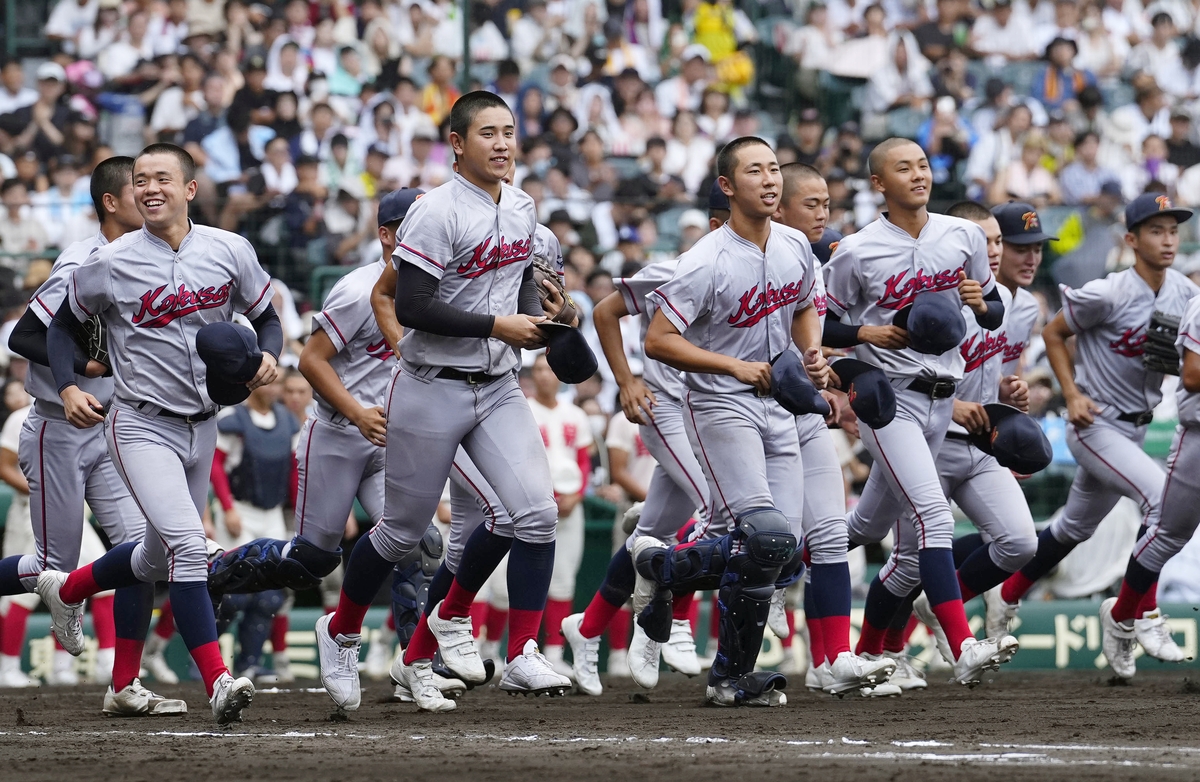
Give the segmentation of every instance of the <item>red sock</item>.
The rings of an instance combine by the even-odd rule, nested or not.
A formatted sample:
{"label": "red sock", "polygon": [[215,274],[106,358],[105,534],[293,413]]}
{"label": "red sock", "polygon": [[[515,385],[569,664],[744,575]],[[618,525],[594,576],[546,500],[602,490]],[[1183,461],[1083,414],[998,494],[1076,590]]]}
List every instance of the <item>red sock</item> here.
{"label": "red sock", "polygon": [[794,611],[788,609],[785,613],[788,629],[787,637],[781,640],[782,647],[785,649],[791,649],[795,635],[795,616]]}
{"label": "red sock", "polygon": [[340,595],[338,606],[333,614],[328,627],[329,633],[332,638],[336,638],[338,634],[351,635],[357,635],[361,634],[362,623],[370,606],[357,604],[349,598],[343,589]]}
{"label": "red sock", "polygon": [[191,650],[191,656],[196,663],[205,685],[208,696],[212,698],[215,681],[223,674],[229,672],[222,658],[218,641],[211,641]]}
{"label": "red sock", "polygon": [[818,666],[825,662],[825,651],[823,631],[823,624],[821,619],[806,617],[806,623],[809,631],[810,647],[810,651],[814,665]]}
{"label": "red sock", "polygon": [[[884,643],[884,650],[893,653],[900,653],[904,651],[907,645],[907,638],[908,622],[904,627],[898,629],[890,626],[885,634]],[[909,623],[913,621],[914,617],[910,616]]]}
{"label": "red sock", "polygon": [[114,596],[110,595],[103,597],[96,597],[92,599],[91,604],[93,631],[100,649],[107,649],[114,648],[116,644],[116,634],[113,613]]}
{"label": "red sock", "polygon": [[882,654],[887,628],[876,628],[864,619],[858,643],[855,649],[855,654],[872,654],[877,655]]}
{"label": "red sock", "polygon": [[92,575],[93,564],[89,564],[70,573],[60,590],[60,599],[69,604],[80,603],[98,592],[102,591]]}
{"label": "red sock", "polygon": [[385,621],[385,627],[394,633],[396,629],[394,613],[390,611],[387,614]]}
{"label": "red sock", "polygon": [[562,646],[565,640],[561,630],[561,622],[573,613],[573,601],[548,599],[543,614],[544,637],[546,646]]}
{"label": "red sock", "polygon": [[608,627],[609,650],[624,650],[628,648],[632,624],[632,611],[622,608],[615,613]]}
{"label": "red sock", "polygon": [[1157,607],[1157,581],[1155,581],[1144,595],[1137,609],[1139,619],[1144,613],[1154,611]]}
{"label": "red sock", "polygon": [[504,633],[508,619],[509,611],[497,608],[489,603],[487,606],[487,612],[485,625],[487,640],[494,642],[499,642]]}
{"label": "red sock", "polygon": [[690,624],[693,638],[696,637],[699,624],[700,602],[693,599],[691,605],[687,618]]}
{"label": "red sock", "polygon": [[693,606],[695,603],[695,593],[690,592],[682,595],[673,596],[672,611],[672,620],[681,620],[690,619]]}
{"label": "red sock", "polygon": [[472,621],[472,633],[474,638],[479,638],[481,633],[484,629],[487,617],[488,606],[486,602],[477,601],[472,603],[469,615]]}
{"label": "red sock", "polygon": [[452,583],[446,596],[438,609],[439,616],[444,619],[469,616],[472,604],[477,593],[468,591],[455,579]]}
{"label": "red sock", "polygon": [[14,602],[9,607],[7,615],[3,619],[3,633],[0,633],[0,654],[8,656],[20,656],[23,650],[28,617],[31,612],[23,606]]}
{"label": "red sock", "polygon": [[272,623],[271,638],[273,653],[283,653],[287,648],[287,635],[290,625],[289,615],[283,614],[275,616]]}
{"label": "red sock", "polygon": [[523,653],[524,647],[527,641],[536,639],[543,612],[536,610],[511,609],[508,614],[509,635],[507,649],[507,659],[512,660]]}
{"label": "red sock", "polygon": [[952,651],[957,661],[962,642],[968,638],[974,638],[969,628],[963,607],[962,599],[946,601],[931,607],[947,637]]}
{"label": "red sock", "polygon": [[975,597],[978,594],[968,587],[962,580],[961,575],[958,575],[958,582],[960,590],[962,602],[966,602]]}
{"label": "red sock", "polygon": [[1122,579],[1119,594],[1117,600],[1112,609],[1112,618],[1118,622],[1128,622],[1141,616],[1141,606],[1146,597],[1146,593],[1140,593],[1130,586],[1127,580]]}
{"label": "red sock", "polygon": [[427,617],[422,613],[417,626],[404,653],[404,665],[410,665],[417,661],[432,659],[438,648],[437,640],[429,629]]}
{"label": "red sock", "polygon": [[172,607],[169,600],[164,602],[160,611],[160,615],[154,631],[156,635],[165,640],[169,640],[173,635],[175,631],[175,626]]}
{"label": "red sock", "polygon": [[1021,571],[1017,571],[1004,581],[1001,590],[1001,596],[1004,601],[1010,604],[1015,604],[1019,602],[1029,590],[1035,582],[1026,577]]}
{"label": "red sock", "polygon": [[903,636],[904,648],[906,648],[913,634],[920,623],[918,619],[915,615],[911,614],[905,627]]}
{"label": "red sock", "polygon": [[585,610],[580,627],[580,632],[583,637],[591,639],[600,636],[611,623],[622,607],[613,605],[602,597],[598,592],[593,598]]}
{"label": "red sock", "polygon": [[710,638],[719,638],[720,614],[720,610],[719,601],[716,593],[714,591],[711,602],[710,625],[709,629],[710,633]]}
{"label": "red sock", "polygon": [[114,660],[112,675],[112,685],[114,692],[118,692],[128,686],[139,673],[144,644],[143,640],[116,638]]}
{"label": "red sock", "polygon": [[834,661],[840,653],[850,651],[849,637],[850,617],[846,616],[829,616],[818,620],[822,625],[822,632],[825,655],[830,662]]}

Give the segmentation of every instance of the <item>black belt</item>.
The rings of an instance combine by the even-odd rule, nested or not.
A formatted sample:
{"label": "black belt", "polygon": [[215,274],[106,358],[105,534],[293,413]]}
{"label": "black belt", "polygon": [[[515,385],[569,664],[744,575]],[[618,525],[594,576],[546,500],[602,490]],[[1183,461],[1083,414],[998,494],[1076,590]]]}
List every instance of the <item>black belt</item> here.
{"label": "black belt", "polygon": [[175,419],[181,420],[188,424],[194,424],[209,420],[215,416],[217,411],[216,409],[194,414],[182,414],[164,408],[159,410],[159,415]]}
{"label": "black belt", "polygon": [[455,380],[465,382],[471,385],[486,385],[507,376],[506,374],[502,375],[490,375],[479,372],[466,372],[452,368],[444,368],[435,376],[439,379]]}
{"label": "black belt", "polygon": [[967,441],[971,441],[971,435],[964,432],[948,431],[945,436],[948,439]]}
{"label": "black belt", "polygon": [[957,385],[956,381],[936,378],[932,380],[918,378],[913,380],[906,386],[906,390],[912,390],[934,399],[946,399],[954,396]]}
{"label": "black belt", "polygon": [[1147,425],[1153,420],[1153,411],[1142,411],[1135,413],[1122,413],[1116,418],[1120,421],[1133,424],[1139,427]]}

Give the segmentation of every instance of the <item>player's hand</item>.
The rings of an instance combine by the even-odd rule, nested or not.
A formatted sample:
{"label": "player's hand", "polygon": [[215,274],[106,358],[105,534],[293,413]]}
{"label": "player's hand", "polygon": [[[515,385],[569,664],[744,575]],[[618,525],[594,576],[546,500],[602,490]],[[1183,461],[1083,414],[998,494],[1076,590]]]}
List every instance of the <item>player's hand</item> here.
{"label": "player's hand", "polygon": [[264,352],[259,369],[253,379],[246,384],[249,389],[253,391],[258,388],[275,382],[279,375],[276,358],[269,353]]}
{"label": "player's hand", "polygon": [[824,389],[829,386],[832,372],[820,348],[810,348],[804,352],[803,359],[806,371],[811,379],[818,389]]}
{"label": "player's hand", "polygon": [[363,408],[354,421],[360,432],[368,441],[377,446],[386,446],[387,421],[384,409],[378,406],[368,408]]}
{"label": "player's hand", "polygon": [[986,313],[987,305],[983,298],[982,285],[976,280],[967,277],[965,271],[959,270],[958,289],[961,303],[981,315]]}
{"label": "player's hand", "polygon": [[1077,428],[1086,428],[1094,422],[1094,417],[1101,412],[1101,408],[1086,395],[1079,393],[1066,400],[1068,421]]}
{"label": "player's hand", "polygon": [[65,388],[60,394],[67,420],[74,426],[81,429],[86,429],[103,422],[104,418],[104,408],[94,396],[81,390],[78,386],[71,385]]}
{"label": "player's hand", "polygon": [[954,422],[961,426],[969,432],[976,434],[980,434],[988,430],[990,426],[990,421],[982,404],[961,401],[956,399],[954,403],[952,418]]}
{"label": "player's hand", "polygon": [[619,400],[622,410],[629,421],[638,424],[649,424],[654,418],[652,408],[657,402],[654,395],[640,378],[634,378],[619,388]]}
{"label": "player's hand", "polygon": [[842,411],[842,406],[841,399],[835,394],[829,391],[823,390],[820,395],[829,403],[831,414],[824,419],[827,426],[835,426],[839,424]]}
{"label": "player's hand", "polygon": [[97,378],[102,377],[111,370],[105,363],[92,359],[88,361],[85,373],[86,378]]}
{"label": "player's hand", "polygon": [[243,527],[241,516],[235,505],[224,511],[224,525],[230,537],[235,539],[241,535]]}
{"label": "player's hand", "polygon": [[[543,300],[542,305],[547,317],[551,319],[555,319],[566,304],[566,297],[552,281],[543,279],[542,284],[547,292],[547,298]],[[575,322],[568,324],[573,326],[577,324],[578,320],[578,315],[576,315]]]}
{"label": "player's hand", "polygon": [[1019,409],[1023,412],[1029,412],[1029,388],[1027,383],[1018,376],[1011,375],[1003,378],[1000,383],[999,398],[1002,403],[1011,405]]}
{"label": "player's hand", "polygon": [[537,317],[520,314],[506,316],[496,316],[490,336],[518,348],[534,349],[544,346],[546,341],[545,334],[536,325],[548,320],[544,317]]}
{"label": "player's hand", "polygon": [[574,493],[565,495],[556,495],[556,501],[558,508],[558,517],[562,519],[569,515],[578,506],[582,499],[582,493]]}
{"label": "player's hand", "polygon": [[760,392],[765,394],[770,393],[771,387],[772,368],[770,364],[765,362],[747,362],[738,360],[731,375],[739,381],[747,385],[752,386]]}
{"label": "player's hand", "polygon": [[859,326],[858,336],[861,341],[876,347],[895,350],[904,348],[908,346],[908,334],[906,330],[894,325],[874,326],[865,326]]}

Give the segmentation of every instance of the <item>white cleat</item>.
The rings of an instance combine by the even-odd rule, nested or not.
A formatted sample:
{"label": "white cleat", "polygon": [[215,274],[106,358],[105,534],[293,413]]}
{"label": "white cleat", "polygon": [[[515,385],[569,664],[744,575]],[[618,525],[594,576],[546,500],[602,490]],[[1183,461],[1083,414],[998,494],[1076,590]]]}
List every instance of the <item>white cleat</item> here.
{"label": "white cleat", "polygon": [[783,640],[789,637],[790,633],[787,621],[786,590],[778,587],[771,596],[767,621],[767,626],[778,639]]}
{"label": "white cleat", "polygon": [[859,690],[859,693],[862,697],[873,698],[900,697],[903,693],[903,689],[897,685],[893,684],[890,681],[875,685],[864,687]]}
{"label": "white cleat", "polygon": [[896,667],[888,681],[904,690],[926,689],[927,681],[920,671],[914,666],[910,657],[906,654],[898,652],[885,652],[884,655],[895,662]]}
{"label": "white cleat", "polygon": [[393,655],[393,651],[389,637],[393,635],[387,631],[385,627],[377,632],[375,639],[369,643],[364,665],[364,672],[367,677],[373,680],[384,680],[389,674]]}
{"label": "white cleat", "polygon": [[360,682],[357,667],[361,645],[361,636],[357,634],[349,635],[339,634],[336,639],[329,636],[329,625],[333,614],[326,614],[317,619],[315,626],[320,668],[320,682],[338,708],[347,711],[353,711],[359,708],[361,700]]}
{"label": "white cleat", "polygon": [[276,675],[277,684],[287,684],[294,683],[296,679],[295,673],[291,667],[289,658],[286,651],[273,653],[273,660],[272,665]]}
{"label": "white cleat", "polygon": [[913,611],[921,622],[925,624],[933,633],[937,649],[945,661],[952,666],[956,663],[947,637],[929,602],[927,595],[923,592],[913,603]]}
{"label": "white cleat", "polygon": [[66,573],[45,570],[38,574],[36,591],[51,613],[51,629],[63,648],[73,656],[78,657],[84,649],[83,619],[84,603],[68,604],[60,598],[60,591],[68,576]]}
{"label": "white cleat", "polygon": [[92,684],[98,684],[108,686],[112,681],[112,674],[115,657],[115,648],[97,649],[94,667],[90,679]]}
{"label": "white cleat", "polygon": [[658,683],[661,644],[649,638],[642,627],[635,621],[628,652],[629,669],[634,682],[644,689],[653,689]]}
{"label": "white cleat", "polygon": [[564,647],[561,645],[548,645],[542,650],[543,655],[551,665],[555,672],[570,679],[573,672],[572,667],[564,661]]}
{"label": "white cleat", "polygon": [[810,665],[805,677],[805,687],[811,691],[818,692],[823,692],[826,685],[832,681],[829,664],[826,660],[819,665]]}
{"label": "white cleat", "polygon": [[[635,620],[647,606],[657,592],[658,584],[652,580],[646,578],[634,569],[636,573],[634,590],[631,596],[631,607]],[[635,564],[643,552],[650,550],[667,548],[663,542],[650,536],[641,536],[634,540],[631,550],[631,556]]]}
{"label": "white cleat", "polygon": [[0,655],[0,688],[27,688],[40,686],[41,682],[36,678],[29,676],[21,670],[21,660],[19,656]]}
{"label": "white cleat", "polygon": [[636,502],[623,514],[622,521],[622,530],[627,535],[631,535],[635,530],[638,524],[644,506],[644,502]]}
{"label": "white cleat", "polygon": [[455,710],[457,703],[450,698],[459,696],[466,691],[466,684],[457,679],[446,679],[433,672],[431,660],[415,661],[411,666],[404,666],[402,654],[397,656],[390,669],[391,677],[396,686],[394,696],[398,701],[415,703],[419,710],[437,713]]}
{"label": "white cleat", "polygon": [[1020,647],[1014,636],[1006,636],[1000,639],[991,639],[977,640],[969,637],[962,642],[959,659],[954,664],[952,681],[972,687],[980,682],[985,671],[998,670],[1001,664],[1008,662]]}
{"label": "white cleat", "polygon": [[1111,612],[1118,598],[1113,597],[1105,600],[1101,605],[1100,612],[1102,635],[1102,649],[1115,674],[1122,679],[1132,678],[1136,674],[1135,654],[1138,641],[1135,629],[1113,620]]}
{"label": "white cleat", "polygon": [[631,678],[631,672],[629,664],[629,658],[627,649],[610,649],[607,661],[606,672],[610,678],[622,678],[626,679]]}
{"label": "white cleat", "polygon": [[488,678],[482,658],[474,643],[470,617],[441,618],[439,611],[444,604],[440,601],[428,617],[428,626],[438,643],[444,665],[460,679],[469,684],[483,684]]}
{"label": "white cleat", "polygon": [[253,683],[247,678],[234,679],[229,673],[223,673],[214,684],[214,691],[210,701],[214,718],[219,726],[242,721],[241,712],[251,705],[255,691]]}
{"label": "white cleat", "polygon": [[706,704],[714,706],[729,707],[738,706],[761,707],[781,707],[787,705],[787,698],[784,692],[772,689],[751,698],[740,701],[737,700],[734,682],[723,680],[715,685],[709,684],[706,689]]}
{"label": "white cleat", "polygon": [[118,692],[114,691],[111,685],[107,688],[103,702],[103,714],[107,716],[121,717],[182,715],[187,713],[187,706],[184,700],[166,698],[153,692],[142,685],[139,679],[135,678],[132,683]]}
{"label": "white cleat", "polygon": [[695,643],[692,637],[691,624],[687,619],[677,619],[672,621],[671,633],[667,643],[661,645],[661,653],[663,661],[673,670],[690,677],[699,675],[701,671],[701,665],[696,653]]}
{"label": "white cleat", "polygon": [[1009,604],[1001,596],[1002,584],[984,592],[983,595],[986,611],[985,629],[987,637],[1000,638],[1011,633],[1012,627],[1019,611],[1019,604]]}
{"label": "white cleat", "polygon": [[886,682],[895,668],[895,662],[886,657],[870,658],[860,657],[847,651],[840,653],[827,669],[829,677],[822,689],[832,695],[837,695]]}
{"label": "white cleat", "polygon": [[519,694],[539,696],[543,694],[564,696],[572,687],[570,679],[555,672],[546,659],[540,652],[535,640],[529,639],[524,646],[522,654],[508,661],[499,685],[500,689],[514,695]]}
{"label": "white cleat", "polygon": [[166,661],[164,652],[169,641],[154,633],[149,633],[144,647],[141,665],[148,675],[161,684],[179,684],[179,678]]}
{"label": "white cleat", "polygon": [[[600,637],[590,639],[583,637],[579,630],[585,614],[577,613],[569,616],[562,621],[561,630],[571,648],[573,657],[572,672],[578,690],[585,695],[597,696],[602,693],[603,688],[598,671],[598,656],[600,644]],[[612,653],[610,653],[609,675],[613,675],[612,662]]]}
{"label": "white cleat", "polygon": [[50,686],[77,686],[80,682],[80,678],[75,668],[75,659],[67,651],[56,649],[53,654],[52,669],[46,680]]}
{"label": "white cleat", "polygon": [[1160,609],[1156,608],[1152,611],[1144,612],[1142,617],[1134,620],[1134,631],[1146,654],[1156,659],[1167,662],[1183,662],[1186,658],[1184,653],[1174,640],[1167,622],[1168,616],[1161,613]]}

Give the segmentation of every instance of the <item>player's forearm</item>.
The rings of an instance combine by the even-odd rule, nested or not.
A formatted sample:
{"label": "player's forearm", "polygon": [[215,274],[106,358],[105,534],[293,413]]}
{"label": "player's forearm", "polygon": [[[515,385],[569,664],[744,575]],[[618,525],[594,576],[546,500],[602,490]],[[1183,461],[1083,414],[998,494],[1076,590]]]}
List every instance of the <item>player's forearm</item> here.
{"label": "player's forearm", "polygon": [[83,371],[77,371],[76,358],[77,345],[71,331],[77,329],[81,323],[71,309],[68,301],[64,300],[54,317],[47,331],[47,346],[48,362],[54,377],[56,388],[60,393],[68,386],[76,385],[76,374],[83,375],[86,371],[86,360],[83,366]]}
{"label": "player's forearm", "polygon": [[810,306],[792,316],[791,333],[793,341],[802,354],[811,348],[820,349],[822,342],[822,329],[819,315],[815,306]]}
{"label": "player's forearm", "polygon": [[545,315],[534,274],[533,265],[525,267],[518,297],[518,313],[534,317],[540,317]]}
{"label": "player's forearm", "polygon": [[268,304],[266,308],[252,323],[258,338],[258,347],[265,353],[269,353],[277,359],[281,356],[283,345],[283,337],[282,324],[272,304]]}
{"label": "player's forearm", "polygon": [[346,389],[335,371],[328,361],[315,356],[307,349],[300,354],[299,370],[319,396],[349,420],[354,421],[364,408]]}
{"label": "player's forearm", "polygon": [[228,511],[234,507],[234,499],[226,471],[224,466],[226,457],[225,453],[219,449],[214,452],[213,463],[210,472],[210,480],[215,494],[224,511]]}
{"label": "player's forearm", "polygon": [[12,487],[16,491],[25,495],[29,494],[28,482],[19,467],[17,454],[4,448],[0,453],[0,480]]}
{"label": "player's forearm", "polygon": [[399,344],[403,334],[403,330],[396,317],[394,292],[395,286],[395,275],[394,268],[389,263],[385,268],[379,280],[372,289],[370,299],[377,325],[386,340],[396,356],[399,357]]}
{"label": "player's forearm", "polygon": [[619,386],[623,386],[633,379],[633,374],[629,366],[625,352],[619,319],[628,314],[621,294],[615,291],[597,304],[593,311],[593,323],[604,354],[612,372],[614,380]]}
{"label": "player's forearm", "polygon": [[822,344],[832,348],[850,348],[861,344],[860,331],[860,326],[844,323],[832,317],[826,317],[822,337]]}
{"label": "player's forearm", "polygon": [[1043,331],[1043,337],[1048,362],[1058,381],[1063,393],[1064,399],[1071,399],[1078,396],[1080,392],[1075,382],[1073,365],[1066,341],[1070,333],[1060,313]]}
{"label": "player's forearm", "polygon": [[998,285],[994,289],[983,297],[986,308],[983,313],[976,311],[975,320],[980,327],[989,330],[996,330],[1002,325],[1005,308],[999,292]]}
{"label": "player's forearm", "polygon": [[610,466],[612,470],[612,482],[624,490],[626,494],[631,500],[638,501],[644,501],[646,494],[646,488],[636,481],[623,465],[619,468],[612,460],[611,462],[613,451],[610,449]]}
{"label": "player's forearm", "polygon": [[402,263],[397,276],[395,311],[398,323],[404,327],[442,336],[469,338],[486,338],[490,336],[495,322],[494,316],[466,311],[436,299],[438,279],[409,263]]}
{"label": "player's forearm", "polygon": [[705,350],[694,345],[677,332],[658,335],[648,334],[645,345],[646,355],[683,372],[714,374],[733,376],[737,360],[731,357]]}

